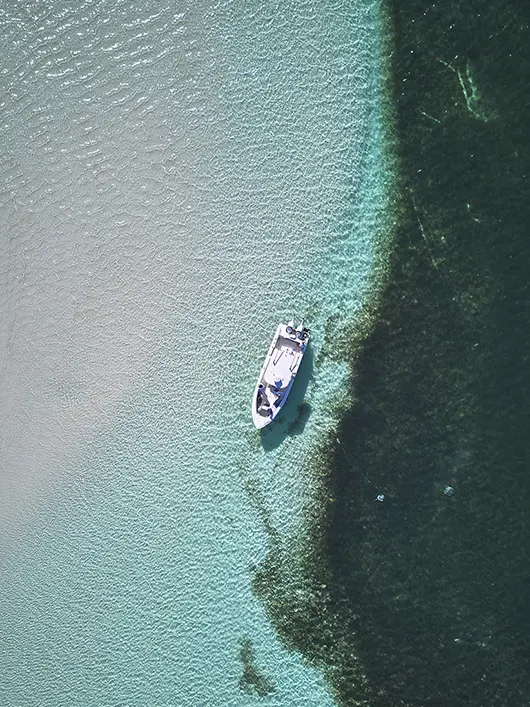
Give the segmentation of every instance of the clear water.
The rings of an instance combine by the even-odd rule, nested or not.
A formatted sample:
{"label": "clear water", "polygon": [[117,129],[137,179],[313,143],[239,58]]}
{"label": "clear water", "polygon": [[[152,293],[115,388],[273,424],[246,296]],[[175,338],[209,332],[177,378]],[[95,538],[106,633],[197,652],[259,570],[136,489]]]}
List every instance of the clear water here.
{"label": "clear water", "polygon": [[[1,480],[0,703],[8,705],[247,705],[258,698],[240,689],[240,641],[248,636],[254,644],[256,665],[272,686],[269,705],[328,705],[333,703],[321,676],[281,646],[250,588],[251,568],[264,557],[270,537],[263,518],[290,544],[312,493],[303,466],[319,433],[331,424],[348,366],[331,358],[326,342],[354,320],[377,266],[376,239],[385,203],[381,159],[379,23],[377,3],[188,4],[175,7],[114,1],[81,4],[63,2],[53,7],[37,2],[0,12],[3,92],[0,131],[4,154],[0,190],[4,234],[1,243]],[[278,320],[305,316],[314,336],[313,359],[307,363],[300,393],[311,412],[295,436],[288,433],[298,411],[296,398],[277,431],[260,439],[250,421],[252,387]]]}

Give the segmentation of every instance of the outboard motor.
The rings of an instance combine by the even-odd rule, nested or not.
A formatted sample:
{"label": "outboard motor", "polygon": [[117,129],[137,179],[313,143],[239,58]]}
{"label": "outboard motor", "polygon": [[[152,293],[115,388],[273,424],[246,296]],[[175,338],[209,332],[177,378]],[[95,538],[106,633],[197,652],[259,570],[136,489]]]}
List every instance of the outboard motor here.
{"label": "outboard motor", "polygon": [[307,337],[305,332],[309,331],[304,327],[304,321],[303,318],[296,330],[296,338],[298,341],[302,341]]}

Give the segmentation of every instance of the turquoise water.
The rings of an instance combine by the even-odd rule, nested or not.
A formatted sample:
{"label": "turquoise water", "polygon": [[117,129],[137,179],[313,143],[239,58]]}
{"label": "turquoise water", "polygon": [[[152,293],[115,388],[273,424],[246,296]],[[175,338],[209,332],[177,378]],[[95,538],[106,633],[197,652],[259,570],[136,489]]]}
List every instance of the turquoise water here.
{"label": "turquoise water", "polygon": [[[0,249],[2,300],[1,527],[0,658],[3,668],[0,703],[12,705],[248,705],[267,692],[269,705],[332,705],[332,698],[320,674],[282,646],[251,588],[251,575],[274,540],[295,563],[297,537],[311,502],[311,483],[305,470],[315,444],[348,400],[343,391],[349,367],[329,351],[332,339],[340,344],[376,279],[386,194],[382,160],[380,28],[377,3],[311,3],[161,7],[114,1],[50,6],[37,3],[0,13],[4,90],[0,130],[5,152],[0,194],[5,229]],[[250,421],[250,395],[277,321],[305,315],[315,339],[298,391],[278,428],[260,438]],[[242,645],[253,644],[250,670]]]}

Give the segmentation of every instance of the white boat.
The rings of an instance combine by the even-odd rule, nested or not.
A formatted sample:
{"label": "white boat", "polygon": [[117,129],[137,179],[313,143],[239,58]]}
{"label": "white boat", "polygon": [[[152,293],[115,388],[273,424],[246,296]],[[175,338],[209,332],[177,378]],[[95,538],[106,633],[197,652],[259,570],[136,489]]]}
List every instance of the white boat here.
{"label": "white boat", "polygon": [[252,418],[257,429],[262,428],[271,423],[279,413],[286,401],[297,374],[310,337],[309,329],[304,327],[303,319],[300,326],[296,328],[293,320],[286,325],[279,324],[259,376],[253,396],[252,407]]}

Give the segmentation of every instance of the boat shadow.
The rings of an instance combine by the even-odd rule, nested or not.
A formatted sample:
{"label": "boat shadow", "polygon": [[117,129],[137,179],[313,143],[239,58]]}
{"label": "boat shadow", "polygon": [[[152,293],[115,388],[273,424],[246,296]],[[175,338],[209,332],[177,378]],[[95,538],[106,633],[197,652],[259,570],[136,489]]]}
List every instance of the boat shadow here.
{"label": "boat shadow", "polygon": [[274,450],[289,436],[302,435],[311,413],[311,406],[305,399],[308,386],[314,375],[314,356],[313,349],[310,344],[305,353],[295,382],[283,409],[274,423],[260,430],[261,443],[265,453]]}

